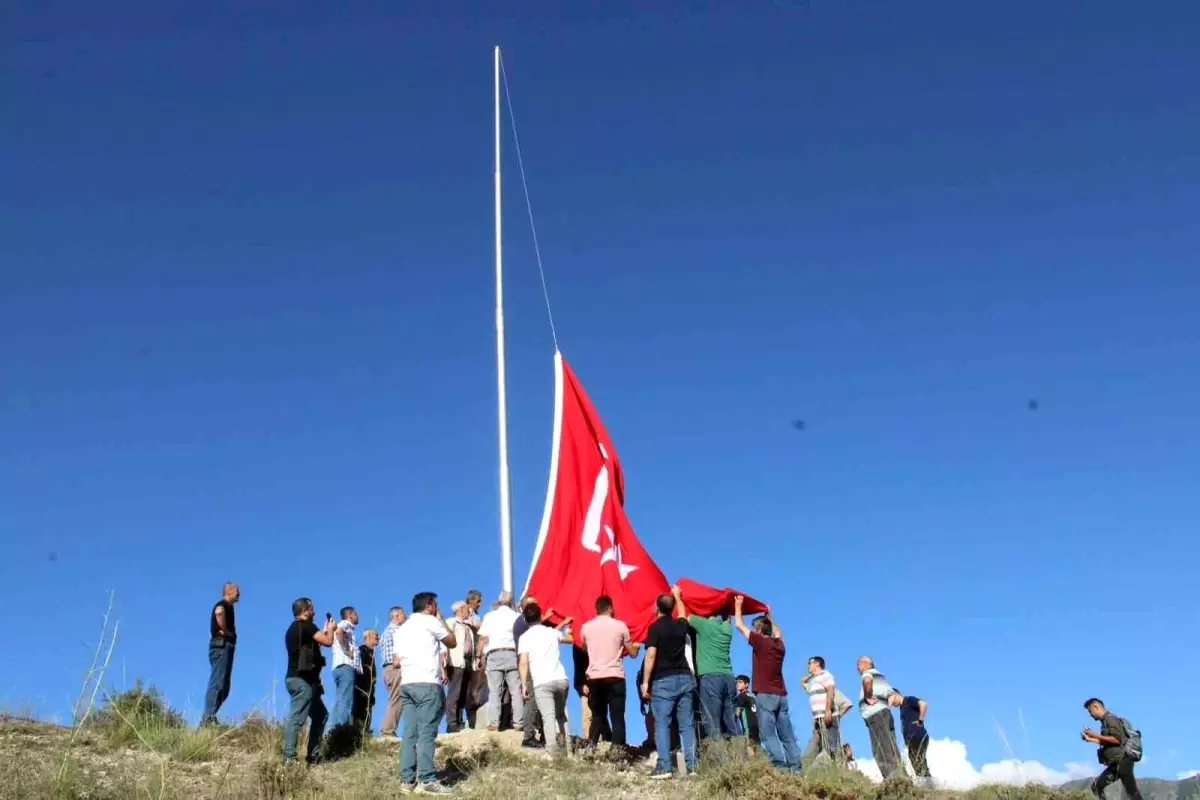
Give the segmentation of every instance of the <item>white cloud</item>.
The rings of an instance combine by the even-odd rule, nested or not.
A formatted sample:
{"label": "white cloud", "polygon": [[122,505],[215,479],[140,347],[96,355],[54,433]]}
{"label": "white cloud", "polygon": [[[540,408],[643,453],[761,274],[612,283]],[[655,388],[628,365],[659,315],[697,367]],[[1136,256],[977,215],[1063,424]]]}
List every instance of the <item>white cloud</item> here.
{"label": "white cloud", "polygon": [[1185,780],[1194,777],[1200,776],[1200,769],[1188,770],[1190,771],[1179,772],[1176,777],[1177,780]]}
{"label": "white cloud", "polygon": [[[1076,762],[1065,763],[1062,769],[1053,769],[1033,760],[1008,759],[975,767],[968,758],[966,744],[950,739],[931,739],[927,755],[930,771],[938,786],[953,789],[968,789],[981,784],[997,783],[1010,784],[1042,783],[1049,785],[1057,785],[1068,781],[1092,777],[1099,771],[1097,766]],[[882,775],[872,759],[861,759],[856,762],[860,769],[873,780],[882,781]]]}

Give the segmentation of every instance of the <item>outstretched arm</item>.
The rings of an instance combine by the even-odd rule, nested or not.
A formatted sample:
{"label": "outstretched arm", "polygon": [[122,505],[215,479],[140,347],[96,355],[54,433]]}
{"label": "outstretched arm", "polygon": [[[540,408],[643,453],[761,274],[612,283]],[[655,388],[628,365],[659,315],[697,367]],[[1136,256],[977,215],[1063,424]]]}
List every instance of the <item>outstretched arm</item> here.
{"label": "outstretched arm", "polygon": [[735,626],[748,640],[751,632],[744,622],[742,614],[744,599],[742,595],[737,595],[734,599],[735,612],[734,619]]}
{"label": "outstretched arm", "polygon": [[671,587],[671,592],[675,600],[679,618],[685,620],[688,618],[689,614],[688,610],[682,596],[682,592],[677,583]]}

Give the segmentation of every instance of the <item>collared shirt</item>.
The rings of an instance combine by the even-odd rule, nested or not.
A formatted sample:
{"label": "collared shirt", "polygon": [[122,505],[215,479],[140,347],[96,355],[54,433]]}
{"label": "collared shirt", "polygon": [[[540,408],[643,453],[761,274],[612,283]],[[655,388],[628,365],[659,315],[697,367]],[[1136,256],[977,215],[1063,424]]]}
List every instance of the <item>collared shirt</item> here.
{"label": "collared shirt", "polygon": [[484,650],[485,655],[496,650],[516,650],[516,645],[513,634],[513,626],[519,615],[515,610],[507,606],[500,606],[485,615],[480,626],[479,636],[489,638]]}
{"label": "collared shirt", "polygon": [[381,657],[381,663],[383,667],[391,666],[393,659],[394,645],[393,638],[395,631],[401,626],[395,623],[389,623],[385,628],[380,636],[379,648]]}
{"label": "collared shirt", "polygon": [[1104,744],[1100,745],[1097,753],[1099,762],[1106,765],[1119,763],[1123,755],[1126,732],[1121,718],[1111,712],[1107,712],[1101,720],[1100,735],[1115,737],[1120,743],[1116,745]]}
{"label": "collared shirt", "polygon": [[[861,673],[859,707],[861,715],[866,719],[881,712],[891,713],[887,698],[892,693],[892,689],[883,673],[874,668],[870,668]],[[868,704],[862,683],[869,675],[872,679],[872,694],[878,701],[873,704]]]}
{"label": "collared shirt", "polygon": [[[345,647],[341,641],[336,641],[332,648],[333,656],[333,669],[343,666],[352,666],[356,672],[362,672],[362,667],[360,655],[356,640],[355,625],[348,620],[341,620],[337,626],[338,631],[345,637]],[[350,654],[346,654],[346,646],[351,650]]]}
{"label": "collared shirt", "polygon": [[[809,695],[810,710],[815,718],[824,716],[829,695],[836,692],[836,684],[833,676],[828,670],[822,670],[811,677],[805,687]],[[836,718],[837,712],[835,695],[835,707],[830,710]]]}
{"label": "collared shirt", "polygon": [[445,626],[434,616],[424,613],[414,613],[409,617],[396,634],[395,652],[399,655],[401,662],[401,685],[422,684],[441,684],[441,657],[444,647],[441,640],[448,634]]}

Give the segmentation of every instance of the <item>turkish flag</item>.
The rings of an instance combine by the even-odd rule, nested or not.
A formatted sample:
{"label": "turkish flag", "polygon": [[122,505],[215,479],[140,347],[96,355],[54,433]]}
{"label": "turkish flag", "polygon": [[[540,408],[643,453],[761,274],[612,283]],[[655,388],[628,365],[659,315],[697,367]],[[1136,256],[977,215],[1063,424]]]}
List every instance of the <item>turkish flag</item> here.
{"label": "turkish flag", "polygon": [[734,597],[740,594],[744,597],[743,606],[743,614],[765,613],[768,609],[766,604],[740,591],[730,588],[718,589],[687,578],[680,578],[676,583],[680,590],[685,605],[689,613],[704,617],[719,615],[723,613],[732,616],[734,612]]}
{"label": "turkish flag", "polygon": [[655,598],[671,589],[664,575],[639,542],[623,508],[624,490],[623,475],[617,451],[588,397],[560,353],[555,353],[555,419],[549,484],[543,518],[525,593],[534,596],[543,609],[553,608],[559,618],[572,617],[577,627],[595,616],[595,600],[605,594],[613,600],[614,616],[628,625],[633,640],[642,641],[656,616]]}

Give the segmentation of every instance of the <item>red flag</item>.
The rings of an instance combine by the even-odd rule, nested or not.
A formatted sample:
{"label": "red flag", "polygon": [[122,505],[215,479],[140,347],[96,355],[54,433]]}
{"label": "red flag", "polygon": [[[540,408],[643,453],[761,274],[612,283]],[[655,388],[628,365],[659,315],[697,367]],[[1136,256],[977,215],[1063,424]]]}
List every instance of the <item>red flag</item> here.
{"label": "red flag", "polygon": [[766,604],[744,593],[731,588],[719,589],[685,578],[680,578],[677,582],[685,604],[689,613],[704,617],[725,613],[732,616],[734,611],[734,597],[740,594],[744,596],[743,609],[744,614],[764,613],[768,610]]}
{"label": "red flag", "polygon": [[555,354],[555,423],[549,484],[544,514],[525,593],[534,596],[543,609],[552,608],[562,617],[574,617],[577,626],[594,617],[596,597],[607,595],[613,599],[614,616],[627,624],[635,641],[642,641],[656,615],[655,600],[659,594],[670,592],[667,579],[639,542],[623,510],[623,475],[616,449],[581,385],[559,352]]}

